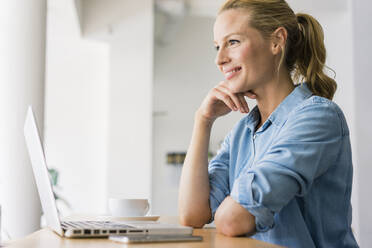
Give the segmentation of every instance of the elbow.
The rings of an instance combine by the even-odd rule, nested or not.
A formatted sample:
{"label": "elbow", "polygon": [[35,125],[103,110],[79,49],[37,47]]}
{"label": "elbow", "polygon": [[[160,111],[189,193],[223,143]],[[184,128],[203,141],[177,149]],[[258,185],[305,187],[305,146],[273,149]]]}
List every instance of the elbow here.
{"label": "elbow", "polygon": [[181,225],[188,226],[195,228],[201,228],[206,224],[207,224],[210,218],[209,215],[195,214],[185,213],[181,213],[179,216],[179,222]]}
{"label": "elbow", "polygon": [[180,216],[179,219],[179,223],[184,226],[189,226],[195,228],[202,228],[204,225],[205,224],[201,222],[200,219],[189,216]]}
{"label": "elbow", "polygon": [[216,218],[215,221],[216,228],[218,232],[226,236],[230,237],[234,237],[239,236],[243,234],[241,230],[238,227],[238,226],[228,219],[220,219]]}
{"label": "elbow", "polygon": [[215,216],[215,223],[217,231],[222,234],[226,236],[233,237],[245,235],[253,235],[255,232],[255,226],[254,219],[248,219],[241,217],[243,218],[232,218],[230,214],[226,215],[217,212]]}

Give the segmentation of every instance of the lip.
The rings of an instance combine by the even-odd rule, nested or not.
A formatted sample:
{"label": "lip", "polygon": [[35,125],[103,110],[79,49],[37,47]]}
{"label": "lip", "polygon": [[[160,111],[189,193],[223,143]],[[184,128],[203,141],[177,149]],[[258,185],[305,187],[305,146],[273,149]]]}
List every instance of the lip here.
{"label": "lip", "polygon": [[242,68],[239,66],[237,67],[235,67],[224,71],[225,79],[228,80],[232,79],[234,77],[238,74],[239,74]]}

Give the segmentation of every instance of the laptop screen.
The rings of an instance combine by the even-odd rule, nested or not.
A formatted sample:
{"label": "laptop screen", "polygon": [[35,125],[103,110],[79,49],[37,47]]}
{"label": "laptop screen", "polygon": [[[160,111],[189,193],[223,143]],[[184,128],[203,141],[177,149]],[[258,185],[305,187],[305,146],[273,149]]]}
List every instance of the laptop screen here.
{"label": "laptop screen", "polygon": [[34,114],[31,105],[27,112],[24,128],[24,134],[33,170],[35,180],[38,190],[42,207],[46,220],[47,225],[56,232],[61,235],[63,235],[63,233],[57,211],[56,204],[48,171],[45,158],[43,149]]}

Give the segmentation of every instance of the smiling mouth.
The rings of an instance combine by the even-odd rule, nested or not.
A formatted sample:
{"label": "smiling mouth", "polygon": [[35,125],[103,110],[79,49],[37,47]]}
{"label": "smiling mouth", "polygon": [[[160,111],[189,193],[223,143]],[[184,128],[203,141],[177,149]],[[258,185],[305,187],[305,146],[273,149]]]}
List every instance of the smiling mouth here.
{"label": "smiling mouth", "polygon": [[242,68],[241,67],[237,67],[232,70],[226,73],[225,76],[226,79],[229,80],[235,76]]}

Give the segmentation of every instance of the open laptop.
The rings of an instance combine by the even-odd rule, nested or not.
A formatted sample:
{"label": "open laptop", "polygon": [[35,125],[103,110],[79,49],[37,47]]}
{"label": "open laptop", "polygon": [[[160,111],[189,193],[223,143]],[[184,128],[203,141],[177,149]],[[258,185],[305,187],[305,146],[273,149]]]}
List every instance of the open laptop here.
{"label": "open laptop", "polygon": [[148,221],[125,222],[121,221],[60,221],[57,210],[54,196],[42,145],[35,118],[31,106],[29,106],[24,127],[24,134],[39,194],[43,211],[46,219],[47,226],[61,236],[68,237],[106,237],[110,235],[136,236],[141,235],[173,235],[177,236],[184,235],[192,235],[193,230],[191,227]]}

